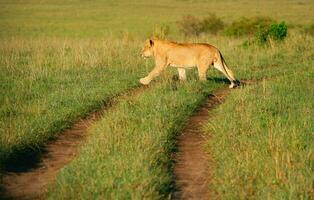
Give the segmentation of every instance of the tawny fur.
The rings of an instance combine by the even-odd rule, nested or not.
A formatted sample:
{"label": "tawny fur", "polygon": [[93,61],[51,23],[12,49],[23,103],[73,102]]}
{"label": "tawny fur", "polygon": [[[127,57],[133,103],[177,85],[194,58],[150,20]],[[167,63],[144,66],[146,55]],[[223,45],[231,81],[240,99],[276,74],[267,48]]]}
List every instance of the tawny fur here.
{"label": "tawny fur", "polygon": [[206,75],[208,70],[210,66],[214,65],[214,67],[220,71],[228,78],[231,83],[229,87],[233,89],[236,85],[236,80],[233,73],[227,66],[219,50],[215,47],[209,44],[203,43],[198,43],[184,44],[163,40],[149,40],[146,41],[142,51],[142,56],[146,58],[147,57],[155,57],[155,68],[145,77],[140,79],[140,83],[147,85],[156,77],[160,74],[162,70],[169,66],[176,67],[178,70],[180,80],[186,80],[185,68],[197,67],[198,71],[199,79],[203,81],[206,80]]}

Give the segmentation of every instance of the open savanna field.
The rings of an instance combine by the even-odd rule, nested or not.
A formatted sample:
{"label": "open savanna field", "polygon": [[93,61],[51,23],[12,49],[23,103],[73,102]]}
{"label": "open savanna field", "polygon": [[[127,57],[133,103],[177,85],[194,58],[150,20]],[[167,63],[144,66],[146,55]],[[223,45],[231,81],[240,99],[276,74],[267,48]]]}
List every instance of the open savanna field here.
{"label": "open savanna field", "polygon": [[[187,81],[178,81],[177,69],[170,67],[147,86],[142,86],[138,81],[150,72],[154,65],[153,59],[143,59],[140,54],[146,39],[153,36],[181,42],[208,43],[219,48],[228,64],[242,84],[238,88],[229,90],[216,108],[208,111],[210,117],[200,127],[206,144],[201,147],[208,155],[207,189],[211,199],[314,199],[314,36],[314,2],[309,0],[272,1],[160,0],[138,0],[134,1],[120,0],[72,1],[50,0],[0,1],[0,199],[22,198],[67,199],[167,199],[178,198],[174,194],[179,190],[174,173],[176,152],[180,151],[177,138],[195,111],[216,92],[228,87],[228,80],[214,68],[209,69],[206,82],[199,81],[196,68],[187,70]],[[10,179],[41,167],[40,161],[46,153],[45,147],[55,141],[69,129],[95,112],[102,114],[86,130],[74,158],[47,180],[40,180],[46,183],[42,191],[24,193],[23,188],[11,189]],[[278,22],[284,21],[288,28],[287,36],[282,41],[270,40],[263,44],[256,42],[254,34],[230,36],[222,30],[216,34],[206,33],[183,35],[178,22],[185,16],[190,15],[202,19],[211,13],[222,19],[224,28],[243,18],[266,17]],[[28,182],[28,188],[36,182]]]}

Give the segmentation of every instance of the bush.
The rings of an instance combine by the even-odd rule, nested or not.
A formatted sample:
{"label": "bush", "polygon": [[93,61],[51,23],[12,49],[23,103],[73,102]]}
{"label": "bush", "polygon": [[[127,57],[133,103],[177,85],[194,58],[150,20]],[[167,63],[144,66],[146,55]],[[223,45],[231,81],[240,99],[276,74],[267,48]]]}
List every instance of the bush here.
{"label": "bush", "polygon": [[179,28],[182,33],[187,36],[188,35],[199,35],[202,33],[207,33],[216,34],[221,30],[223,29],[224,25],[223,21],[214,14],[208,14],[208,16],[202,19],[200,19],[190,15],[184,16],[181,21],[178,21]]}
{"label": "bush", "polygon": [[[285,22],[277,23],[272,19],[267,17],[260,17],[246,18],[244,17],[239,20],[235,21],[224,30],[224,34],[228,36],[245,36],[243,35],[251,36],[255,36],[253,43],[256,39],[260,43],[266,43],[269,39],[276,40],[282,40],[286,37],[287,33],[287,26]],[[194,35],[198,36],[202,33],[207,33],[216,34],[224,28],[224,22],[214,14],[210,14],[206,18],[200,19],[190,15],[184,16],[181,21],[177,22],[180,28],[184,35]]]}
{"label": "bush", "polygon": [[278,24],[275,24],[277,23],[272,24],[269,30],[269,37],[270,37],[275,40],[283,40],[287,35],[287,29],[288,29],[286,24],[284,23],[286,22],[282,22]]}
{"label": "bush", "polygon": [[287,35],[287,30],[288,28],[284,21],[280,23],[274,23],[272,24],[268,27],[259,27],[257,32],[256,32],[255,37],[259,43],[266,43],[270,38],[274,40],[283,40]]}
{"label": "bush", "polygon": [[183,32],[184,35],[198,35],[202,32],[201,27],[201,20],[191,15],[186,15],[188,16],[183,16],[182,20],[180,21],[178,21],[179,28],[181,32]]}
{"label": "bush", "polygon": [[204,18],[201,22],[201,31],[207,33],[216,34],[225,27],[223,21],[214,14],[209,14],[208,17]]}
{"label": "bush", "polygon": [[225,29],[224,33],[228,36],[237,36],[237,37],[245,35],[254,35],[259,30],[265,29],[265,28],[270,26],[274,21],[273,19],[266,17],[262,17],[246,18],[244,17],[239,20],[234,22]]}

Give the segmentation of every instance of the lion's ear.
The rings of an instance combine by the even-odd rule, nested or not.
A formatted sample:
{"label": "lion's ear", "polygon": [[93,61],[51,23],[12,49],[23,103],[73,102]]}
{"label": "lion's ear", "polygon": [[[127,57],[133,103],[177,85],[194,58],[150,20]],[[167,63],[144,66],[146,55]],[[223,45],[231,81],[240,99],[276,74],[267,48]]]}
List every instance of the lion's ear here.
{"label": "lion's ear", "polygon": [[150,43],[151,48],[154,44],[154,41],[150,39],[149,41]]}

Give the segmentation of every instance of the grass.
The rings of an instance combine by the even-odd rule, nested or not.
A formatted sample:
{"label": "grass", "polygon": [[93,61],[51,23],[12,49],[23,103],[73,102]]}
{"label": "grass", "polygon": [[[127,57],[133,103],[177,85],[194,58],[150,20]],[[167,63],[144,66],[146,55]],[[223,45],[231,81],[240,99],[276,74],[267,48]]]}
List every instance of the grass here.
{"label": "grass", "polygon": [[156,25],[169,24],[171,30],[172,36],[176,37],[178,33],[176,22],[185,15],[195,15],[199,17],[206,17],[208,13],[214,12],[225,21],[231,22],[244,16],[248,17],[261,16],[273,16],[274,20],[286,21],[290,24],[302,25],[310,23],[314,20],[313,16],[314,4],[312,0],[294,1],[286,1],[282,0],[270,1],[241,1],[235,2],[231,0],[223,1],[211,1],[195,0],[191,1],[181,0],[175,0],[170,3],[166,0],[151,1],[139,0],[135,1],[115,0],[108,0],[104,1],[98,0],[92,2],[79,0],[68,1],[56,0],[29,0],[25,1],[11,0],[10,1],[0,0],[0,37],[6,38],[11,36],[24,38],[43,37],[66,37],[70,38],[77,37],[82,38],[113,36],[121,36],[125,32],[131,33],[132,35],[149,36]]}
{"label": "grass", "polygon": [[145,64],[140,58],[134,59],[141,42],[129,42],[134,44],[127,48],[123,48],[120,42],[108,42],[108,40],[72,40],[56,39],[46,42],[40,39],[31,41],[14,39],[9,41],[1,40],[0,51],[1,86],[0,103],[0,121],[1,125],[0,134],[0,161],[2,168],[7,159],[15,160],[18,154],[29,151],[34,152],[38,151],[40,147],[62,130],[68,127],[75,121],[93,110],[98,109],[113,97],[130,88],[139,86],[138,79],[146,70]]}
{"label": "grass", "polygon": [[[300,1],[208,1],[147,1],[141,0],[129,2],[124,0],[112,1],[71,1],[49,0],[8,1],[0,0],[0,167],[31,150],[31,157],[43,145],[76,120],[99,108],[116,96],[131,88],[138,87],[138,80],[152,68],[153,62],[140,59],[139,52],[146,37],[156,34],[164,35],[169,31],[168,37],[180,42],[205,42],[218,46],[230,67],[240,80],[249,79],[266,80],[255,86],[248,86],[232,92],[225,104],[215,112],[217,117],[208,123],[208,130],[214,136],[209,146],[216,163],[212,185],[219,199],[313,199],[313,114],[312,92],[313,84],[313,38],[289,27],[306,26],[313,21],[314,2],[308,0]],[[144,199],[170,198],[173,187],[172,166],[170,154],[174,149],[174,137],[186,119],[200,103],[206,94],[222,86],[211,79],[205,84],[197,82],[194,73],[187,83],[180,84],[170,81],[174,71],[170,70],[140,94],[117,100],[117,105],[89,130],[90,135],[82,148],[81,153],[70,165],[61,170],[55,183],[50,186],[48,198],[53,199],[104,198],[109,199]],[[204,18],[212,11],[223,20],[230,23],[242,17],[269,16],[278,21],[286,21],[288,25],[288,36],[284,42],[271,42],[264,46],[253,44],[246,38],[235,38],[207,35],[196,37],[184,37],[178,31],[176,21],[189,14]],[[209,77],[218,78],[222,77],[219,72],[211,70]]]}
{"label": "grass", "polygon": [[[134,97],[129,97],[118,102],[117,107],[109,111],[102,120],[94,125],[90,130],[91,137],[87,143],[82,149],[80,156],[60,173],[55,184],[50,187],[49,199],[60,199],[100,198],[110,199],[155,199],[170,198],[172,193],[171,154],[174,150],[174,138],[183,123],[204,98],[204,94],[209,93],[222,85],[209,81],[204,85],[195,81],[194,75],[187,83],[177,85],[173,91],[172,72],[168,72],[146,91]],[[245,133],[241,133],[241,129],[252,131],[253,123],[249,124],[252,115],[258,113],[260,103],[265,106],[262,110],[266,110],[263,117],[257,117],[255,123],[262,123],[261,127],[268,129],[267,121],[273,115],[267,106],[277,110],[279,95],[275,96],[280,90],[281,98],[293,105],[298,99],[297,95],[300,88],[305,87],[303,95],[305,100],[303,105],[307,105],[311,97],[306,95],[311,88],[310,78],[304,83],[300,80],[311,70],[312,62],[307,62],[312,59],[313,38],[296,34],[292,32],[285,42],[273,43],[268,47],[255,45],[247,47],[242,45],[243,40],[231,40],[218,38],[211,38],[223,48],[228,48],[238,54],[227,53],[230,64],[240,79],[273,79],[279,76],[287,77],[277,81],[277,85],[282,87],[268,94],[267,101],[258,94],[262,95],[263,87],[256,86],[257,91],[253,92],[250,86],[235,91],[217,114],[217,118],[209,122],[214,136],[211,144],[211,148],[217,164],[212,185],[219,198],[235,199],[240,198],[287,198],[291,191],[291,196],[297,198],[301,192],[304,198],[308,198],[311,187],[310,164],[309,158],[312,148],[310,140],[310,117],[304,126],[304,121],[300,116],[294,117],[301,120],[293,122],[303,128],[303,141],[307,141],[307,150],[297,155],[291,153],[289,159],[296,159],[306,155],[308,159],[298,165],[290,175],[289,187],[294,187],[295,191],[275,187],[271,191],[268,187],[274,187],[268,182],[264,182],[265,175],[270,169],[276,170],[275,166],[265,162],[265,166],[258,165],[265,157],[254,160],[261,147],[269,140],[262,140],[259,133],[257,138],[248,138],[254,143],[249,146],[243,142],[234,147],[240,141],[244,138]],[[259,101],[257,103],[249,99],[243,101],[243,94],[235,95],[242,91]],[[272,128],[277,131],[276,136],[282,132],[286,135],[283,121],[281,126]],[[238,174],[241,169],[233,169],[234,160],[238,162],[240,167],[245,167],[243,173]],[[208,77],[213,78],[222,76],[212,69]],[[244,164],[247,154],[256,165],[249,163],[249,167]],[[299,85],[290,96],[295,98],[288,100],[287,96],[291,91],[294,84]],[[298,62],[290,66],[286,65],[288,57]],[[240,137],[235,141],[230,139],[230,131],[225,131],[229,126],[234,137]],[[232,114],[235,109],[237,114],[243,116],[247,111],[252,113],[248,116],[242,117]],[[290,112],[297,114],[298,107],[290,107]],[[206,40],[205,38],[195,37],[190,41]],[[289,139],[302,140],[298,134]],[[281,105],[280,112],[285,113],[285,105]],[[243,157],[231,157],[242,153]],[[303,107],[307,113],[312,109]],[[299,77],[296,82],[289,79]],[[270,176],[267,180],[277,180]],[[250,173],[251,169],[255,172],[254,176]],[[299,173],[304,175],[298,180]],[[250,131],[248,137],[253,137]],[[234,122],[228,126],[229,121]],[[261,175],[262,169],[266,171]],[[244,124],[239,124],[238,119]],[[255,185],[258,181],[262,184]]]}
{"label": "grass", "polygon": [[[313,66],[314,62],[313,51],[314,38],[290,34],[290,38],[283,43],[275,43],[271,48],[267,48],[268,52],[255,52],[251,50],[247,51],[248,57],[255,53],[254,57],[249,61],[252,63],[256,62],[261,69],[256,74],[265,73],[265,79],[254,86],[247,86],[231,93],[225,102],[213,113],[216,117],[209,121],[206,130],[214,137],[209,143],[209,152],[214,156],[215,166],[213,180],[211,186],[216,194],[215,198],[220,199],[313,199],[314,195],[313,184],[313,129],[313,80]],[[264,54],[268,55],[272,64],[270,69],[264,64]],[[244,66],[248,71],[253,69]],[[244,77],[245,71],[240,70]],[[293,59],[293,63],[288,62]]]}
{"label": "grass", "polygon": [[[182,41],[195,42],[203,41],[212,44],[220,49],[228,65],[235,73],[236,77],[240,80],[257,80],[265,78],[268,79],[282,75],[295,73],[302,71],[310,71],[312,68],[313,52],[313,37],[303,34],[295,30],[290,30],[286,40],[279,42],[272,41],[267,45],[259,45],[254,43],[247,45],[247,38],[231,38],[219,36],[214,36],[202,35],[198,37],[191,37],[187,39],[181,39]],[[216,70],[210,69],[210,76],[221,76],[221,73]]]}
{"label": "grass", "polygon": [[83,147],[80,154],[75,161],[63,169],[60,173],[55,184],[51,188],[48,199],[160,199],[167,198],[171,195],[173,178],[171,171],[172,162],[171,159],[171,154],[175,148],[175,137],[178,130],[182,128],[183,123],[204,98],[205,94],[214,90],[222,85],[212,81],[205,84],[201,83],[194,79],[186,83],[169,83],[169,79],[164,81],[154,84],[139,95],[130,96],[117,102],[116,107],[105,114],[101,121],[96,123],[90,130],[90,136],[87,142]]}
{"label": "grass", "polygon": [[273,81],[265,81],[255,86],[232,93],[225,102],[215,113],[217,116],[214,120],[210,121],[208,126],[213,135],[214,139],[210,143],[210,149],[216,161],[212,186],[217,194],[217,198],[238,199],[313,199],[314,192],[312,183],[313,179],[313,115],[310,111],[314,108],[312,91],[313,87],[313,74],[304,73],[295,75],[282,77]]}

